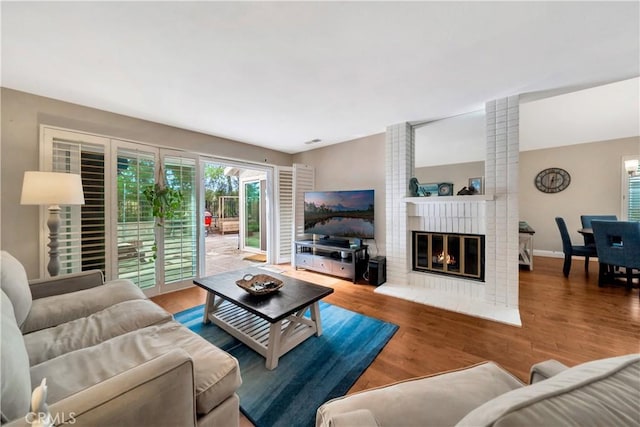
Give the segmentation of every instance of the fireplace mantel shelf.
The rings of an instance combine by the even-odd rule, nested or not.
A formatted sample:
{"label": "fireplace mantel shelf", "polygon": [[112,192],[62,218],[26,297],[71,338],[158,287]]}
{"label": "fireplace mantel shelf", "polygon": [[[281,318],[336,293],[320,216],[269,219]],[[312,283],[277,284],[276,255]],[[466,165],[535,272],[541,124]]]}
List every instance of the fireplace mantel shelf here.
{"label": "fireplace mantel shelf", "polygon": [[407,197],[403,200],[407,203],[418,204],[432,203],[447,202],[469,202],[488,201],[496,199],[494,194],[484,194],[482,195],[449,196],[421,197]]}

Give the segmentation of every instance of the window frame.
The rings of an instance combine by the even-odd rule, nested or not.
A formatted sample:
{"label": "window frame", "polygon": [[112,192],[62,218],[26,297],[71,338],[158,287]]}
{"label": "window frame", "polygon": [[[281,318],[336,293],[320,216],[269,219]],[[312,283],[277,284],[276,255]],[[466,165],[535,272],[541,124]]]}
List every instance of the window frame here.
{"label": "window frame", "polygon": [[[621,164],[621,216],[622,220],[629,221],[629,210],[630,182],[630,178],[628,173],[625,167],[625,161],[637,159],[640,162],[640,154],[636,155],[627,155],[622,157]],[[640,163],[638,167],[638,173],[640,173]]]}

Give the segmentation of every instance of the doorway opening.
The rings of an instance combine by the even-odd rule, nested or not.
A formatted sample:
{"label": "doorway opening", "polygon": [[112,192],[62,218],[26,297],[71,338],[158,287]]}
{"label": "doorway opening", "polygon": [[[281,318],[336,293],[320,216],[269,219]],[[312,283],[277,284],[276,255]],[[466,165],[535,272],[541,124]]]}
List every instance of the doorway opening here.
{"label": "doorway opening", "polygon": [[254,169],[249,165],[241,165],[212,160],[203,162],[204,210],[202,218],[204,229],[204,243],[203,272],[206,276],[263,264],[267,262],[267,219],[265,198],[265,192],[267,181],[267,172]]}

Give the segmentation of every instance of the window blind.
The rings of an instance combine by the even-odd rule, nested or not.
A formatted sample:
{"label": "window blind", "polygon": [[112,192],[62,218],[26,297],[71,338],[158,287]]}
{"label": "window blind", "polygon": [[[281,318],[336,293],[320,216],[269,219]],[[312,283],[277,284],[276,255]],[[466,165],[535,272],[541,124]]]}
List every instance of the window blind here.
{"label": "window blind", "polygon": [[276,263],[283,263],[291,261],[292,248],[293,216],[293,168],[278,168],[277,173],[277,196],[276,201],[277,205],[275,210],[277,217],[277,256]]}
{"label": "window blind", "polygon": [[155,154],[133,149],[118,148],[117,155],[117,277],[130,279],[142,289],[153,287],[156,283],[155,262],[153,258],[153,247],[155,243],[155,222],[151,206],[144,197],[142,193],[144,187],[155,185]]}
{"label": "window blind", "polygon": [[166,156],[164,160],[165,178],[167,186],[181,191],[184,198],[183,206],[174,219],[165,222],[164,231],[164,283],[170,283],[177,282],[195,277],[197,269],[197,227],[203,214],[196,212],[196,159],[189,158]]}
{"label": "window blind", "polygon": [[300,236],[304,234],[304,193],[307,191],[313,191],[315,184],[314,177],[315,173],[315,169],[311,166],[300,164],[293,164],[293,189],[294,197],[293,201],[294,219],[294,236],[296,239]]}
{"label": "window blind", "polygon": [[640,221],[640,166],[638,169],[638,175],[633,177],[629,177],[628,200],[628,221]]}
{"label": "window blind", "polygon": [[52,171],[57,172],[80,174],[85,198],[85,206],[61,206],[61,224],[59,234],[59,254],[61,266],[60,274],[66,274],[95,269],[99,269],[106,273],[106,269],[105,174],[105,160],[104,147],[97,145],[75,141],[67,141],[60,139],[54,139],[52,145]]}

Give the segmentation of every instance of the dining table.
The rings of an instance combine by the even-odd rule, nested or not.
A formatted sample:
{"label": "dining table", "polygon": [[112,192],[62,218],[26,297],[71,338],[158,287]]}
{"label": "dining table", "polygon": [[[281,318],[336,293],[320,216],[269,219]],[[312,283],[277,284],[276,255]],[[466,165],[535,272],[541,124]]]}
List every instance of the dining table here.
{"label": "dining table", "polygon": [[585,235],[593,235],[593,229],[591,228],[582,228],[577,230],[578,232],[579,233]]}
{"label": "dining table", "polygon": [[[589,237],[590,237],[589,241],[592,241],[594,245],[595,244],[594,237],[593,229],[591,228],[582,228],[577,230],[578,232],[579,233],[588,238]],[[615,243],[615,238],[614,241]]]}
{"label": "dining table", "polygon": [[578,232],[584,236],[584,242],[585,246],[590,247],[595,247],[595,239],[592,228],[582,228],[577,230]]}

